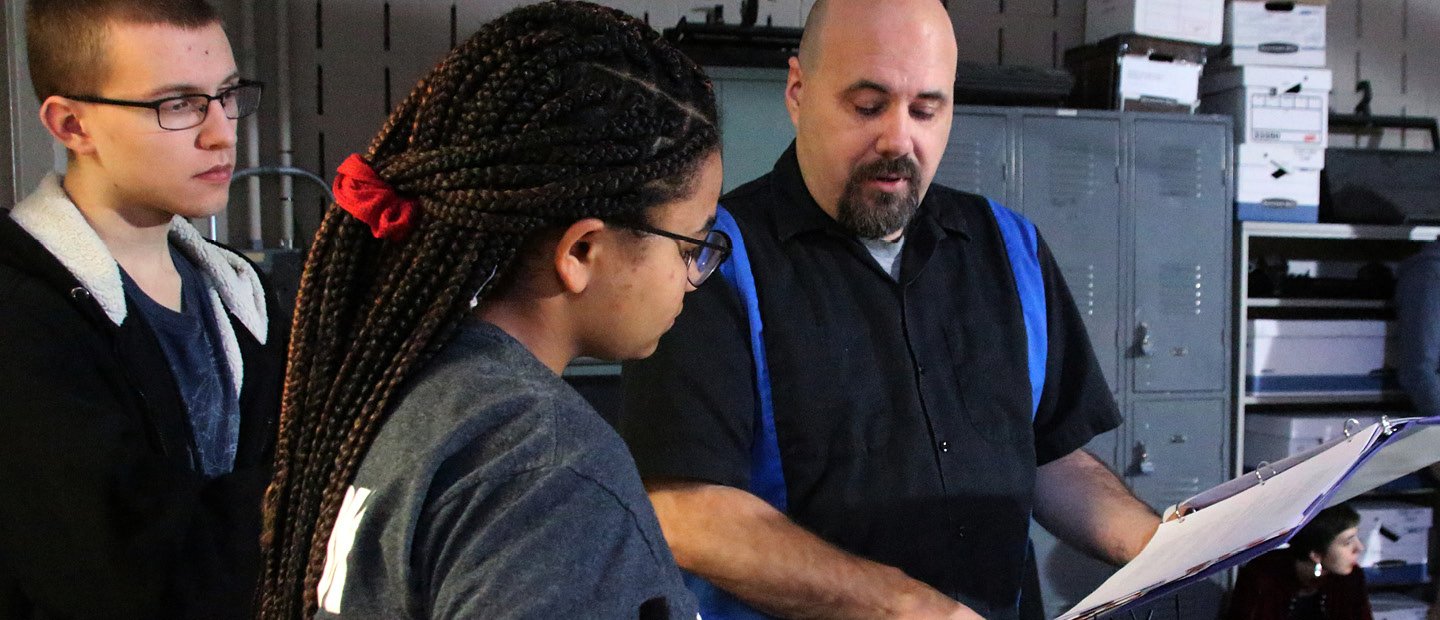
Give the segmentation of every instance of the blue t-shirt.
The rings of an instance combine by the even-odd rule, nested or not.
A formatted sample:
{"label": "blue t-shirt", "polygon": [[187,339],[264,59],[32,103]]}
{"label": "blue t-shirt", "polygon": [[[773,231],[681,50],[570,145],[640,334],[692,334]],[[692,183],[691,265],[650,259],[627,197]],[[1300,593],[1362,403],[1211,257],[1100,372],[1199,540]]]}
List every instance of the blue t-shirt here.
{"label": "blue t-shirt", "polygon": [[172,259],[181,279],[181,311],[176,312],[150,298],[122,268],[122,278],[126,295],[138,308],[153,330],[165,355],[189,416],[199,470],[209,479],[233,470],[238,440],[240,415],[238,397],[233,386],[233,380],[220,345],[220,339],[207,284],[195,265],[172,245],[170,249]]}

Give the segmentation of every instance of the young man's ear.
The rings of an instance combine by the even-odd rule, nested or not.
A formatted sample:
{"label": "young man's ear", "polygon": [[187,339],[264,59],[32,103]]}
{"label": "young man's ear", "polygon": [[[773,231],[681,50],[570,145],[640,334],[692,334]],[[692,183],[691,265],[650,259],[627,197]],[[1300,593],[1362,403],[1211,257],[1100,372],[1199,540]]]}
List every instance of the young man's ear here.
{"label": "young man's ear", "polygon": [[595,260],[602,250],[604,244],[600,242],[600,234],[606,227],[604,222],[595,218],[587,218],[575,222],[563,232],[554,249],[553,259],[556,275],[562,287],[569,293],[576,294],[583,292],[589,285],[594,275]]}
{"label": "young man's ear", "polygon": [[84,126],[81,116],[81,104],[59,96],[50,96],[43,101],[40,108],[40,120],[52,136],[70,151],[76,154],[88,154],[95,149],[90,135]]}

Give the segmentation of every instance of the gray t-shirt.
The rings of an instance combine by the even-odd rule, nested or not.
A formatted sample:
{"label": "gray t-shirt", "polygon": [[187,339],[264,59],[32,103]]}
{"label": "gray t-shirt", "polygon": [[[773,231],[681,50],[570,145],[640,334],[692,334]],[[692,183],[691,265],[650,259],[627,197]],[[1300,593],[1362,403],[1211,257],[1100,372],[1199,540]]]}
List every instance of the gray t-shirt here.
{"label": "gray t-shirt", "polygon": [[490,323],[470,319],[408,387],[369,450],[346,497],[329,542],[329,555],[319,589],[321,618],[697,618],[696,602],[685,588],[624,442],[587,402],[515,340]]}
{"label": "gray t-shirt", "polygon": [[902,236],[895,241],[887,241],[883,239],[859,238],[861,242],[884,271],[894,280],[898,281],[901,263],[899,259],[904,245],[904,237]]}

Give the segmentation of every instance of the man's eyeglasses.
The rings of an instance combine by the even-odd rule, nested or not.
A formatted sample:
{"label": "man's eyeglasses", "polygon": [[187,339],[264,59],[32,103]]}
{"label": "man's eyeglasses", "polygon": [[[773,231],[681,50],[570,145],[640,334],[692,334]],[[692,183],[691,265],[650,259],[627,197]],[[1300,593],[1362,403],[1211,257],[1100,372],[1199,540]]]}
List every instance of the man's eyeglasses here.
{"label": "man's eyeglasses", "polygon": [[90,96],[65,96],[69,99],[89,103],[153,109],[156,113],[158,125],[165,130],[183,130],[199,126],[205,121],[212,101],[219,101],[226,117],[230,119],[239,119],[251,115],[258,109],[263,91],[263,83],[256,81],[242,81],[236,85],[220,90],[216,95],[196,94],[170,97],[149,101],[121,100]]}
{"label": "man's eyeglasses", "polygon": [[724,262],[731,252],[731,240],[725,232],[711,229],[703,240],[681,235],[642,224],[636,224],[612,222],[616,226],[669,238],[676,241],[680,253],[688,268],[687,278],[691,285],[698,287]]}

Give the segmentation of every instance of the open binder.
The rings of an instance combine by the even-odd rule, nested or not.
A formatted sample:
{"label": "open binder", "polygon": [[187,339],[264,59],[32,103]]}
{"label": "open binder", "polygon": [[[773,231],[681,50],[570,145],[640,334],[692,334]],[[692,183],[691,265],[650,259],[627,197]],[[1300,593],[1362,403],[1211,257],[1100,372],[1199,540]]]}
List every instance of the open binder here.
{"label": "open binder", "polygon": [[1215,573],[1243,563],[1282,545],[1320,510],[1349,499],[1440,460],[1440,417],[1388,420],[1364,427],[1347,428],[1346,436],[1226,482],[1167,509],[1161,527],[1140,554],[1069,611],[1058,620],[1080,620],[1120,612],[1164,596]]}

